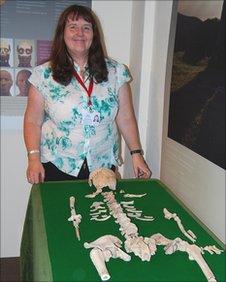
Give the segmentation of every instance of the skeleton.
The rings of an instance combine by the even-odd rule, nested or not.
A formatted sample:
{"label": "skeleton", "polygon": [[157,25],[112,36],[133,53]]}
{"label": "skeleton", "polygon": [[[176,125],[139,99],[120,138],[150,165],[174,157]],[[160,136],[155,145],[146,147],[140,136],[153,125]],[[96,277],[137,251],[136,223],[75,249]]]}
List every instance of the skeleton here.
{"label": "skeleton", "polygon": [[30,42],[28,41],[21,41],[17,47],[18,60],[19,62],[18,67],[31,67],[31,55],[33,51],[33,48]]}
{"label": "skeleton", "polygon": [[101,237],[94,241],[89,243],[85,242],[84,245],[85,249],[93,248],[90,253],[90,257],[98,273],[103,281],[110,279],[110,276],[108,270],[107,270],[105,262],[107,262],[112,258],[119,258],[125,261],[129,261],[132,259],[131,258],[128,254],[121,250],[121,248],[122,242],[116,237],[112,235],[105,235]]}
{"label": "skeleton", "polygon": [[111,190],[115,190],[116,188],[116,176],[114,172],[112,170],[104,168],[99,168],[101,169],[97,169],[90,173],[90,174],[88,182],[90,186],[94,185],[96,189],[96,192],[93,193],[85,196],[88,198],[93,198],[100,193],[101,193],[103,188],[108,186]]}
{"label": "skeleton", "polygon": [[[190,260],[195,260],[200,267],[203,273],[209,282],[216,282],[216,278],[201,254],[206,250],[211,253],[216,253],[220,254],[222,251],[214,246],[208,246],[201,248],[194,244],[190,244],[180,238],[176,238],[172,240],[165,237],[159,233],[148,237],[139,236],[137,227],[123,211],[123,208],[129,212],[128,216],[135,217],[140,220],[151,221],[155,219],[151,216],[139,217],[141,211],[136,210],[133,205],[135,201],[125,201],[121,202],[122,206],[117,202],[113,193],[114,192],[101,192],[108,207],[111,215],[115,218],[115,222],[120,225],[119,229],[126,240],[125,240],[124,245],[126,252],[133,253],[143,261],[150,261],[151,256],[155,255],[157,249],[156,245],[164,245],[165,254],[169,255],[177,251],[187,252]],[[94,249],[90,252],[90,256],[102,280],[108,280],[110,276],[106,268],[105,261],[108,261],[110,257],[120,257],[118,254],[114,256],[108,246],[108,240],[104,241],[105,237],[109,236],[114,237],[110,235],[105,235],[90,244],[91,245],[84,244],[85,248],[92,247]],[[103,175],[99,174],[101,170],[97,170],[96,174],[94,173],[90,178],[89,182],[90,186],[92,182],[97,189],[97,191],[90,196],[92,197],[100,193],[105,186],[109,186],[112,190],[115,190],[116,180],[113,189],[111,187],[112,183],[108,182],[108,178],[103,178]],[[195,243],[196,235],[190,230],[186,231],[176,213],[172,214],[166,209],[164,209],[165,218],[169,219],[173,218],[177,222],[178,226],[185,236]],[[146,194],[137,195],[129,194],[133,196],[145,196]],[[95,208],[100,205],[92,205],[91,207]],[[129,256],[124,251],[122,255]],[[120,242],[120,248],[121,246],[121,240]]]}
{"label": "skeleton", "polygon": [[11,48],[9,44],[3,41],[1,41],[0,44],[0,67],[10,67],[9,61],[11,50]]}

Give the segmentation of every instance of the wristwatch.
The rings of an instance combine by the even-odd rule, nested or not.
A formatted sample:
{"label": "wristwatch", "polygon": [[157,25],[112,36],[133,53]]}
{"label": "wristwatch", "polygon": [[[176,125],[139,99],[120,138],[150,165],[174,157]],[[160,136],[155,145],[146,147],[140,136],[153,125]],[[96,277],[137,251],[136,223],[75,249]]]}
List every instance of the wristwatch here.
{"label": "wristwatch", "polygon": [[131,155],[136,154],[144,155],[143,154],[143,150],[141,149],[137,149],[135,150],[131,150],[130,153]]}

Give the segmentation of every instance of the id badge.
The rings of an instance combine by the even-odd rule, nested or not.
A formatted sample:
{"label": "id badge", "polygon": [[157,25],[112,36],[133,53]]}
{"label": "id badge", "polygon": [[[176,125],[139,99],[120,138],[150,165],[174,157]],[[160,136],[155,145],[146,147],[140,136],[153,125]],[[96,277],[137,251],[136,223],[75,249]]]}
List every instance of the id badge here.
{"label": "id badge", "polygon": [[83,112],[83,124],[85,125],[94,126],[98,126],[100,122],[100,113],[96,111],[90,111],[88,110]]}

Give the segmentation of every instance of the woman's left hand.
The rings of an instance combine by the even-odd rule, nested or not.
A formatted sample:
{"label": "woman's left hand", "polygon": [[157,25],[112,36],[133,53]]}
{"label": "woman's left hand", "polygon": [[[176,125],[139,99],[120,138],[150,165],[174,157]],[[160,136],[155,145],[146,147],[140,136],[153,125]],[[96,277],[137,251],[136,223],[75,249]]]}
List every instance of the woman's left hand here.
{"label": "woman's left hand", "polygon": [[136,178],[140,178],[147,179],[151,177],[152,173],[144,159],[142,155],[140,154],[134,154],[133,153],[132,158],[134,173]]}

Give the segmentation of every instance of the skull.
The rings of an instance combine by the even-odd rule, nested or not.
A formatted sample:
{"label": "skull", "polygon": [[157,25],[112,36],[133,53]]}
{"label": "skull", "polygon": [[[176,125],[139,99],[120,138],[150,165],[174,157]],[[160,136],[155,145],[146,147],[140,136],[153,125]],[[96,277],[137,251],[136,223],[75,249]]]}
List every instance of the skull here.
{"label": "skull", "polygon": [[33,49],[32,44],[28,41],[21,41],[17,46],[17,50],[18,58],[19,62],[18,67],[31,67],[31,56]]}
{"label": "skull", "polygon": [[11,49],[9,44],[3,41],[1,41],[0,44],[0,66],[8,67],[10,66],[9,64],[9,60]]}

